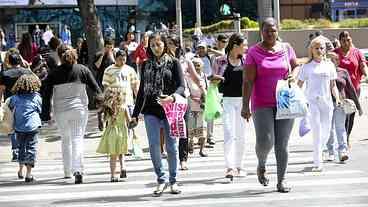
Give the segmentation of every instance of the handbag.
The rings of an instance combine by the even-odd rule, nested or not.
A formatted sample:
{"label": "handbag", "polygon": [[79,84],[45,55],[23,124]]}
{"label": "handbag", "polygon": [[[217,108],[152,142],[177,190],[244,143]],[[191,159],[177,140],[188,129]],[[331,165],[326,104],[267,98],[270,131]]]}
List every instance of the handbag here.
{"label": "handbag", "polygon": [[351,114],[356,112],[357,110],[357,108],[353,100],[349,99],[343,99],[342,104],[341,106],[343,110],[345,113],[346,114]]}
{"label": "handbag", "polygon": [[[288,80],[278,80],[276,88],[276,97],[277,107],[276,118],[277,120],[282,119],[292,119],[300,117],[306,117],[308,110],[307,101],[302,90],[294,83],[292,83]],[[288,74],[292,73],[291,72],[291,67],[288,55],[286,54],[286,59],[285,57],[286,64],[288,68]],[[284,44],[285,53],[289,52]]]}
{"label": "handbag", "polygon": [[7,134],[9,134],[13,132],[14,130],[14,110],[11,110],[9,106],[10,99],[9,98],[1,105],[0,110],[0,132]]}

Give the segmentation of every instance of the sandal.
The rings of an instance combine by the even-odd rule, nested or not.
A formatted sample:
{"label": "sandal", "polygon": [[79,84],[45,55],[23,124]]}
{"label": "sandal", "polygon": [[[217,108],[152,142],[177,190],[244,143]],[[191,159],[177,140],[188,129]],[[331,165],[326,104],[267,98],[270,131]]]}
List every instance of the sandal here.
{"label": "sandal", "polygon": [[162,184],[158,184],[156,189],[153,193],[153,196],[157,197],[161,196],[164,191],[168,186],[168,184],[166,183],[160,183]]}
{"label": "sandal", "polygon": [[263,185],[264,186],[268,186],[269,182],[269,180],[266,175],[266,169],[264,168],[258,167],[257,170],[257,174],[259,183]]}
{"label": "sandal", "polygon": [[177,184],[175,183],[170,185],[170,191],[171,189],[170,193],[173,194],[180,194],[181,193],[181,189],[180,191],[179,188]]}

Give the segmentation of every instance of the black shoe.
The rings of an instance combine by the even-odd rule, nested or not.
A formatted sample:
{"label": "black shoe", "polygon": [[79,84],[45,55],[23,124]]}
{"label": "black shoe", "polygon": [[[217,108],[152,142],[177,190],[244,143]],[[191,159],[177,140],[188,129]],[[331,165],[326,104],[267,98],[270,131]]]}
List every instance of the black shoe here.
{"label": "black shoe", "polygon": [[74,174],[75,178],[75,184],[82,184],[83,182],[83,175],[82,177],[81,173],[77,172]]}
{"label": "black shoe", "polygon": [[32,176],[30,177],[26,177],[25,180],[26,183],[29,183],[34,181],[34,177]]}
{"label": "black shoe", "polygon": [[17,162],[18,160],[18,154],[16,150],[12,150],[12,158],[11,162]]}
{"label": "black shoe", "polygon": [[118,178],[116,177],[112,177],[111,180],[111,182],[119,182]]}
{"label": "black shoe", "polygon": [[277,184],[277,191],[281,193],[289,193],[291,190],[291,188],[287,185],[285,181],[281,181],[283,182]]}
{"label": "black shoe", "polygon": [[17,176],[18,174],[18,179],[24,179],[24,176],[22,175],[20,171],[18,171]]}
{"label": "black shoe", "polygon": [[264,186],[268,186],[269,182],[269,180],[266,175],[266,170],[267,169],[263,168],[258,167],[257,170],[257,174],[259,183],[263,185]]}
{"label": "black shoe", "polygon": [[215,145],[216,142],[212,139],[214,138],[207,138],[207,143],[211,145]]}
{"label": "black shoe", "polygon": [[121,178],[127,178],[127,171],[125,170],[121,170],[120,177]]}
{"label": "black shoe", "polygon": [[202,157],[208,157],[208,154],[203,152],[199,152],[199,155]]}

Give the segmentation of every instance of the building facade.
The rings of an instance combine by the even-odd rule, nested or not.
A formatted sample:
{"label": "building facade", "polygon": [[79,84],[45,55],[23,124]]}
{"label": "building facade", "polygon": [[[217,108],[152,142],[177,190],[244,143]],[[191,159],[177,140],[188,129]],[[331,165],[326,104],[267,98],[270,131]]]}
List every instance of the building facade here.
{"label": "building facade", "polygon": [[300,19],[319,18],[323,18],[324,16],[324,6],[325,8],[324,0],[280,0],[280,13],[281,19]]}
{"label": "building facade", "polygon": [[357,18],[368,17],[368,0],[331,0],[331,16],[332,20],[337,21],[349,18]]}
{"label": "building facade", "polygon": [[[4,29],[9,47],[14,47],[19,40],[22,34],[26,32],[32,33],[37,24],[43,31],[48,24],[56,35],[60,34],[61,29],[66,25],[69,26],[71,32],[73,44],[78,37],[83,37],[83,26],[76,0],[36,0],[34,5],[30,5],[28,0],[19,0],[15,1],[10,1],[0,2],[0,27]],[[131,24],[135,24],[134,14],[139,0],[96,0],[97,14],[100,18],[104,34],[108,31],[109,28],[114,28],[115,36],[117,40],[122,39],[124,35],[128,30]]]}

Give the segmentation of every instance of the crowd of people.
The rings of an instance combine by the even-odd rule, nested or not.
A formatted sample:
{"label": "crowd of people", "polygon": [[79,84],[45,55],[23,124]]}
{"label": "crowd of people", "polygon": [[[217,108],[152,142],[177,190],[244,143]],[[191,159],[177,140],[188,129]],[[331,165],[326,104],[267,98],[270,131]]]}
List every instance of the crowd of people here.
{"label": "crowd of people", "polygon": [[[111,182],[118,182],[120,178],[126,179],[128,170],[125,161],[129,146],[133,139],[137,139],[134,130],[140,120],[144,120],[149,146],[150,155],[157,179],[157,185],[153,196],[160,196],[167,187],[173,195],[182,192],[177,184],[178,170],[190,170],[187,164],[190,154],[194,152],[194,146],[198,144],[200,157],[208,157],[206,150],[216,144],[214,137],[214,119],[205,118],[207,91],[214,86],[222,95],[220,102],[223,112],[225,177],[230,179],[247,176],[242,163],[247,135],[245,125],[252,118],[257,138],[255,149],[258,161],[256,172],[260,184],[267,186],[269,182],[266,166],[268,154],[274,146],[277,164],[277,192],[288,193],[291,189],[286,182],[288,159],[288,143],[295,119],[276,119],[277,106],[276,93],[277,82],[284,79],[295,83],[304,90],[310,111],[306,118],[310,121],[313,140],[313,171],[323,171],[323,151],[327,149],[327,161],[335,160],[336,149],[339,161],[344,162],[349,159],[350,136],[354,122],[355,113],[347,113],[343,107],[347,99],[352,100],[360,116],[363,112],[359,102],[360,84],[362,77],[367,75],[365,59],[361,52],[354,46],[350,34],[344,30],[339,36],[339,41],[332,42],[322,35],[315,36],[308,45],[308,61],[300,63],[291,44],[279,41],[278,28],[275,19],[267,18],[262,24],[261,30],[262,40],[248,48],[247,38],[243,34],[217,35],[217,42],[200,35],[195,37],[196,44],[187,43],[182,47],[177,35],[147,32],[143,34],[140,43],[136,43],[134,33],[128,33],[125,40],[116,48],[113,40],[105,38],[103,51],[96,53],[93,64],[88,64],[87,44],[83,39],[78,39],[76,50],[70,46],[70,42],[52,36],[48,43],[49,52],[46,56],[40,54],[35,39],[28,33],[24,34],[17,48],[7,49],[2,62],[0,81],[2,94],[5,102],[1,105],[8,107],[14,115],[13,130],[8,134],[12,144],[12,160],[19,162],[18,178],[30,182],[34,181],[32,170],[37,159],[37,139],[39,131],[45,123],[55,121],[61,135],[61,145],[65,179],[75,177],[75,184],[83,183],[83,141],[88,120],[88,106],[91,101],[96,102],[99,128],[103,133],[96,152],[110,156]],[[183,100],[187,106],[174,124],[169,119],[165,106],[179,102]],[[172,134],[175,123],[184,121],[184,137],[177,137]],[[6,43],[0,30],[0,51],[5,47]],[[169,173],[164,172],[162,159],[167,158]],[[120,163],[120,176],[116,176],[117,159]],[[27,170],[25,176],[23,170],[25,165]]]}

